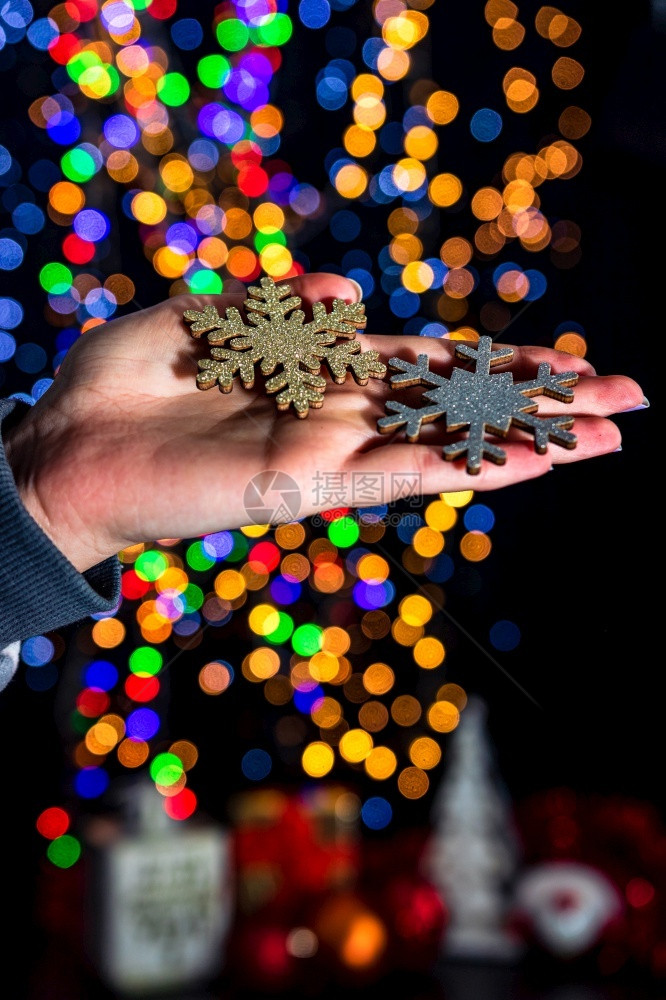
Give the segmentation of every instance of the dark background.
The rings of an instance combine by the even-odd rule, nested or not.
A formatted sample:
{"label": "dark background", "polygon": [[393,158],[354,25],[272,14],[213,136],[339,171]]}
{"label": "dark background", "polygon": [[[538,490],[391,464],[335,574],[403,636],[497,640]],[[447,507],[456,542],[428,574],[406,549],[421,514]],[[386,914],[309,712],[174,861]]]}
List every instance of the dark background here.
{"label": "dark background", "polygon": [[[645,2],[616,9],[569,3],[566,12],[580,19],[585,30],[575,54],[586,68],[584,88],[574,99],[592,115],[592,129],[580,144],[584,159],[582,173],[550,193],[552,214],[575,220],[582,229],[582,256],[575,268],[555,275],[549,293],[516,320],[505,340],[520,344],[552,344],[552,328],[564,318],[574,318],[586,328],[588,358],[600,373],[625,373],[640,382],[652,408],[616,417],[623,436],[623,452],[558,468],[541,479],[476,498],[488,503],[496,514],[492,555],[479,566],[481,587],[469,595],[455,577],[446,589],[447,678],[487,700],[489,725],[502,776],[515,800],[560,784],[583,792],[635,796],[666,810],[663,770],[663,699],[658,695],[662,656],[659,547],[663,523],[655,426],[659,404],[657,383],[664,313],[663,267],[666,142],[662,76],[666,53],[666,32]],[[3,850],[7,863],[35,873],[43,845],[34,832],[34,816],[61,792],[62,747],[54,718],[54,693],[34,694],[18,681],[0,697],[0,742],[5,756]],[[436,79],[475,107],[498,102],[497,52],[479,30],[480,4],[458,4],[452,31],[449,5],[431,8],[431,55]],[[316,35],[300,28],[286,50],[283,77],[275,98],[293,120],[282,153],[292,165],[309,156],[314,184],[328,145],[329,120],[308,104],[302,84],[323,62]],[[225,735],[213,715],[198,717],[180,700],[170,710],[175,729],[189,731],[201,746],[220,747]],[[44,89],[36,66],[29,93],[19,90],[12,70],[4,75],[3,129],[14,129],[16,111]],[[447,149],[447,163],[474,187],[489,181],[468,143]],[[131,244],[122,243],[125,273],[144,278],[144,306],[164,295],[139,249],[133,260]],[[28,875],[11,899],[16,937],[23,940],[31,924],[34,887]],[[520,627],[523,639],[514,651],[498,654],[487,641],[488,627],[505,617]],[[304,248],[312,270],[338,266],[339,252],[324,229]],[[397,329],[380,296],[368,303],[373,332]],[[34,287],[18,288],[26,268],[2,280],[2,288],[26,302]],[[428,801],[398,811],[397,825],[424,822]],[[212,813],[221,803],[202,768],[199,792]],[[318,133],[307,126],[312,113],[325,125]],[[368,252],[380,237],[367,229]],[[490,659],[464,633],[469,633],[492,654]],[[529,65],[521,49],[513,62]],[[9,382],[0,391],[25,390]],[[299,30],[306,44],[297,50]],[[538,112],[548,119],[546,102]]]}

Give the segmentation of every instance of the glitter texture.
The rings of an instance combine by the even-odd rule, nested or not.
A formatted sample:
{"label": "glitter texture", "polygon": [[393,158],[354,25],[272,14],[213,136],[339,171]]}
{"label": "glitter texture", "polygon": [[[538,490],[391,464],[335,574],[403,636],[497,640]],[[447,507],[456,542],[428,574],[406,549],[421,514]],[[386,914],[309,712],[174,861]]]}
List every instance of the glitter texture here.
{"label": "glitter texture", "polygon": [[[387,371],[376,350],[362,352],[360,343],[355,340],[357,330],[366,326],[365,307],[361,302],[348,304],[335,298],[330,314],[322,302],[312,304],[313,319],[306,323],[300,297],[292,295],[289,284],[276,285],[271,277],[263,277],[261,287],[251,286],[248,290],[249,297],[244,304],[251,325],[245,324],[238,309],[229,306],[224,320],[211,305],[202,311],[186,310],[184,316],[194,337],[206,333],[210,344],[219,345],[229,341],[229,347],[212,346],[212,359],[200,360],[196,381],[198,388],[207,389],[217,384],[223,392],[231,391],[234,379],[238,374],[246,390],[254,387],[255,364],[260,361],[262,375],[271,375],[279,364],[282,369],[265,383],[267,393],[277,393],[276,402],[278,410],[287,410],[292,404],[298,417],[306,417],[310,408],[322,407],[326,381],[319,373],[324,359],[335,382],[342,385],[350,369],[358,385],[365,385],[370,377],[382,378]],[[346,338],[342,344],[334,344],[338,337]]]}
{"label": "glitter texture", "polygon": [[546,452],[549,441],[570,449],[576,446],[576,436],[568,431],[573,425],[573,417],[561,416],[543,418],[536,415],[538,405],[529,401],[529,397],[545,395],[567,403],[573,401],[574,395],[570,387],[578,382],[578,374],[572,371],[551,375],[550,364],[539,364],[536,379],[514,385],[512,373],[506,372],[490,375],[490,367],[511,361],[514,353],[511,348],[503,348],[493,352],[491,337],[481,337],[476,347],[463,344],[456,345],[456,357],[476,361],[474,373],[458,367],[453,370],[450,380],[430,371],[428,354],[420,354],[416,365],[396,357],[389,360],[390,367],[399,373],[390,377],[391,385],[398,388],[428,384],[434,387],[423,394],[431,405],[415,408],[397,401],[386,401],[386,409],[394,415],[381,417],[377,426],[381,433],[389,433],[403,427],[408,440],[413,443],[418,439],[422,425],[446,416],[446,431],[468,430],[467,438],[443,446],[443,457],[449,461],[467,455],[467,473],[478,474],[484,457],[498,464],[504,464],[507,455],[503,448],[486,440],[485,433],[506,437],[512,425],[534,434],[535,449],[540,455]]}

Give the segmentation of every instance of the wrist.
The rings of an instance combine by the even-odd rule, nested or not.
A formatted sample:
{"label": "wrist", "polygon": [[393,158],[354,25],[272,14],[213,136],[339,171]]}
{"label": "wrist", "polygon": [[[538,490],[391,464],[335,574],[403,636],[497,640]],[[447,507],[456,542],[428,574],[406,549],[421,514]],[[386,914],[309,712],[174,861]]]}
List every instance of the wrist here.
{"label": "wrist", "polygon": [[115,553],[112,547],[101,545],[94,531],[83,520],[73,499],[80,489],[74,471],[66,460],[69,450],[54,426],[46,429],[41,422],[33,420],[32,411],[18,423],[4,432],[3,439],[7,461],[13,476],[19,498],[25,510],[54,545],[79,572],[84,572]]}

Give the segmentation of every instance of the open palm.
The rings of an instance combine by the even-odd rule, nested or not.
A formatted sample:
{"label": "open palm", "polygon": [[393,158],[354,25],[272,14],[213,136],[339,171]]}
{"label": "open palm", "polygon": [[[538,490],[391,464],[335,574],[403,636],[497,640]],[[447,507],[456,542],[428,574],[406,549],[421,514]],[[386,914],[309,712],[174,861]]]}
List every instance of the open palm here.
{"label": "open palm", "polygon": [[[252,477],[272,469],[292,477],[301,493],[298,518],[341,503],[356,504],[351,488],[360,475],[372,477],[376,492],[371,503],[397,500],[399,483],[412,479],[424,495],[463,489],[491,490],[541,475],[555,462],[571,462],[612,451],[619,446],[619,431],[608,416],[640,404],[643,390],[630,379],[620,376],[599,377],[585,360],[542,348],[517,348],[511,368],[516,379],[532,378],[540,361],[549,361],[555,373],[573,369],[580,374],[573,405],[541,398],[540,414],[568,413],[575,417],[576,450],[551,447],[545,455],[536,454],[532,439],[520,431],[511,431],[506,443],[507,461],[502,467],[485,461],[479,474],[470,478],[463,461],[443,462],[441,451],[441,428],[430,426],[418,444],[407,444],[402,436],[379,436],[376,423],[392,390],[387,380],[371,379],[365,387],[358,387],[350,374],[345,384],[328,386],[323,407],[298,420],[292,412],[278,412],[274,398],[263,395],[260,375],[251,392],[236,384],[230,394],[196,388],[197,359],[208,356],[208,345],[193,338],[183,320],[183,311],[214,302],[222,314],[229,305],[241,305],[243,294],[217,296],[179,296],[88,332],[70,349],[50,389],[8,436],[8,454],[27,509],[78,569],[86,569],[129,544],[147,540],[190,537],[250,523],[244,493]],[[418,353],[428,353],[436,370],[448,374],[455,354],[453,342],[382,334],[361,336],[364,348],[377,349],[384,363],[395,354],[414,362]],[[306,306],[338,297],[353,302],[357,291],[345,278],[332,274],[311,274],[289,281]],[[321,482],[335,482],[341,491],[335,505]]]}

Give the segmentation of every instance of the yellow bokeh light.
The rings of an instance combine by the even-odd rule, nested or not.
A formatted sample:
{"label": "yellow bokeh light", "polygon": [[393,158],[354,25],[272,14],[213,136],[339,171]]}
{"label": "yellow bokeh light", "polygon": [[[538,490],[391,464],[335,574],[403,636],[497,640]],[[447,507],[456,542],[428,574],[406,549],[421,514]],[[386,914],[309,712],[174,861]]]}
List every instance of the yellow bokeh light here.
{"label": "yellow bokeh light", "polygon": [[381,662],[377,662],[367,667],[363,673],[363,686],[370,694],[377,695],[381,695],[386,693],[392,688],[395,681],[395,674],[391,667],[386,664]]}
{"label": "yellow bokeh light", "polygon": [[293,265],[293,258],[290,251],[284,246],[278,243],[275,243],[266,245],[261,251],[259,257],[262,268],[266,273],[272,277],[277,278],[284,276],[290,271]]}
{"label": "yellow bokeh light", "polygon": [[405,646],[412,646],[422,635],[424,630],[422,626],[415,626],[407,624],[402,618],[398,618],[392,623],[391,632],[394,640],[399,644]]}
{"label": "yellow bokeh light", "polygon": [[337,657],[341,656],[348,651],[351,643],[350,635],[346,630],[337,626],[330,626],[324,629],[322,636],[322,650],[333,654]]}
{"label": "yellow bokeh light", "polygon": [[125,625],[118,619],[112,618],[105,618],[95,622],[92,629],[92,638],[95,643],[102,648],[114,648],[119,645],[125,637],[126,631]]}
{"label": "yellow bokeh light", "polygon": [[250,115],[250,123],[253,130],[259,138],[268,139],[273,138],[281,131],[284,121],[282,112],[276,107],[270,104],[257,107]]}
{"label": "yellow bokeh light", "polygon": [[391,241],[389,247],[389,251],[392,258],[396,263],[405,265],[412,262],[418,262],[423,252],[423,245],[421,240],[417,237],[409,233],[402,233],[395,236]]}
{"label": "yellow bokeh light", "polygon": [[141,191],[132,198],[131,205],[131,211],[135,218],[140,222],[147,225],[156,225],[166,217],[167,211],[166,202],[156,193],[149,191]]}
{"label": "yellow bokeh light", "polygon": [[398,50],[411,48],[424,37],[428,30],[429,20],[426,15],[418,11],[409,10],[401,12],[395,16],[387,18],[382,27],[382,35],[386,43],[393,48]]}
{"label": "yellow bokeh light", "polygon": [[377,69],[383,78],[391,82],[404,78],[410,69],[411,62],[409,54],[404,50],[387,47],[379,51],[377,59]]}
{"label": "yellow bokeh light", "polygon": [[496,218],[502,210],[503,204],[502,194],[495,187],[485,187],[478,190],[473,197],[471,203],[471,209],[476,218],[486,221],[489,221]]}
{"label": "yellow bokeh light", "polygon": [[334,763],[334,752],[330,745],[322,741],[314,741],[304,749],[301,760],[302,766],[305,773],[314,778],[321,778],[330,772]]}
{"label": "yellow bokeh light", "polygon": [[327,696],[317,701],[310,710],[311,719],[317,726],[323,729],[330,729],[335,727],[341,721],[343,714],[342,705],[335,699]]}
{"label": "yellow bokeh light", "polygon": [[460,180],[456,175],[446,172],[435,176],[430,182],[428,190],[428,194],[431,201],[436,205],[442,207],[449,207],[455,204],[461,198],[463,191],[463,186]]}
{"label": "yellow bokeh light", "polygon": [[259,231],[266,234],[273,234],[281,230],[284,225],[285,219],[284,213],[279,205],[269,202],[264,202],[256,208],[253,214],[253,218],[254,224]]}
{"label": "yellow bokeh light", "polygon": [[106,168],[109,175],[113,180],[122,183],[129,183],[137,176],[139,169],[138,161],[129,151],[123,150],[114,150],[109,156],[106,162]]}
{"label": "yellow bokeh light", "polygon": [[434,669],[441,665],[445,657],[445,649],[442,642],[434,636],[427,636],[418,640],[413,649],[413,656],[416,663],[423,669]]}
{"label": "yellow bokeh light", "polygon": [[319,682],[328,682],[335,678],[339,670],[339,662],[338,657],[331,652],[321,650],[316,653],[310,658],[309,665],[309,671],[313,679]]}
{"label": "yellow bokeh light", "polygon": [[160,248],[155,252],[152,262],[157,273],[164,277],[171,278],[177,278],[182,276],[188,268],[193,255],[176,248],[165,246]]}
{"label": "yellow bokeh light", "polygon": [[414,626],[421,626],[427,623],[432,616],[433,610],[431,602],[424,596],[417,594],[412,594],[403,598],[400,603],[398,608],[400,616],[406,624]]}
{"label": "yellow bokeh light", "polygon": [[86,198],[83,190],[77,185],[68,181],[60,181],[53,185],[49,192],[49,201],[51,206],[58,212],[64,215],[74,215],[84,206]]}
{"label": "yellow bokeh light", "polygon": [[363,73],[357,76],[352,83],[351,88],[351,96],[356,102],[362,97],[368,95],[374,95],[380,99],[384,93],[384,85],[380,79],[372,74]]}
{"label": "yellow bokeh light", "polygon": [[408,756],[414,766],[426,770],[431,769],[439,764],[442,754],[441,748],[437,742],[429,737],[418,737],[411,744],[408,751]]}
{"label": "yellow bokeh light", "polygon": [[412,545],[417,553],[422,556],[427,558],[431,558],[443,551],[445,545],[445,541],[441,532],[427,525],[417,529],[412,538]]}
{"label": "yellow bokeh light", "polygon": [[247,658],[249,671],[259,680],[266,680],[279,672],[280,664],[279,656],[274,649],[266,647],[261,647],[252,651]]}
{"label": "yellow bokeh light", "polygon": [[428,723],[433,730],[437,732],[444,733],[451,732],[458,726],[460,718],[460,712],[456,705],[445,700],[438,700],[430,706],[427,712],[427,719]]}
{"label": "yellow bokeh light", "polygon": [[437,136],[433,129],[423,125],[417,125],[409,129],[404,138],[404,144],[405,152],[411,157],[421,160],[426,160],[432,157],[436,153],[438,146],[438,141]]}
{"label": "yellow bokeh light", "polygon": [[405,267],[401,275],[401,280],[404,287],[409,291],[419,294],[423,293],[432,287],[435,278],[433,269],[430,265],[423,261],[411,261]]}
{"label": "yellow bokeh light", "polygon": [[367,172],[360,165],[348,163],[342,166],[335,175],[334,182],[335,187],[340,195],[349,199],[354,199],[360,197],[367,188],[368,180]]}
{"label": "yellow bokeh light", "polygon": [[416,213],[411,209],[405,207],[401,207],[393,210],[390,214],[387,223],[387,227],[390,233],[394,236],[399,236],[405,234],[414,234],[417,230],[419,226],[419,219]]}
{"label": "yellow bokeh light", "polygon": [[373,740],[371,735],[364,730],[356,728],[357,729],[351,729],[342,735],[339,744],[339,751],[344,760],[350,763],[360,763],[366,758],[373,748]]}
{"label": "yellow bokeh light", "polygon": [[394,774],[397,767],[397,758],[394,752],[388,747],[380,746],[372,749],[364,761],[364,767],[368,776],[376,780],[386,780]]}
{"label": "yellow bokeh light", "polygon": [[373,130],[365,126],[355,124],[348,127],[343,136],[343,144],[348,153],[355,157],[362,157],[370,155],[375,149],[377,140]]}
{"label": "yellow bokeh light", "polygon": [[426,179],[426,171],[424,166],[421,161],[412,157],[406,157],[399,160],[394,164],[392,173],[393,181],[398,188],[402,191],[412,192],[418,190],[422,185]]}
{"label": "yellow bokeh light", "polygon": [[228,600],[233,600],[239,597],[245,590],[246,586],[245,581],[241,573],[235,570],[227,569],[219,573],[216,577],[214,583],[215,592],[220,598]]}
{"label": "yellow bokeh light", "polygon": [[458,516],[455,508],[441,500],[435,500],[428,504],[424,513],[424,517],[427,525],[439,532],[447,531],[455,525]]}
{"label": "yellow bokeh light", "polygon": [[459,109],[459,102],[454,94],[443,90],[438,90],[431,94],[427,101],[425,106],[427,114],[434,124],[443,125],[450,123],[457,116]]}
{"label": "yellow bokeh light", "polygon": [[187,160],[182,156],[178,154],[173,154],[164,158],[160,164],[160,173],[163,182],[168,189],[177,193],[182,193],[190,188],[194,179],[194,175],[191,167]]}
{"label": "yellow bokeh light", "polygon": [[448,682],[440,687],[437,692],[437,701],[446,701],[451,702],[461,713],[466,705],[468,700],[467,695],[463,688],[459,685],[454,683]]}
{"label": "yellow bokeh light", "polygon": [[386,580],[389,574],[389,565],[386,559],[379,555],[370,553],[362,556],[359,560],[356,566],[356,572],[359,578],[367,582],[375,584],[381,583]]}
{"label": "yellow bokeh light", "polygon": [[555,349],[579,357],[585,357],[587,350],[587,344],[584,338],[579,334],[575,332],[565,332],[556,339],[554,346]]}

